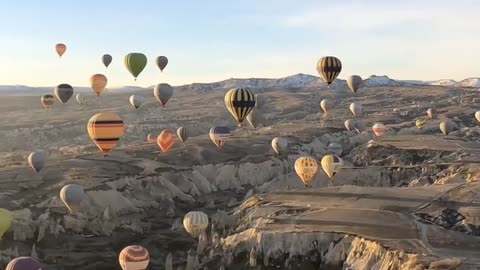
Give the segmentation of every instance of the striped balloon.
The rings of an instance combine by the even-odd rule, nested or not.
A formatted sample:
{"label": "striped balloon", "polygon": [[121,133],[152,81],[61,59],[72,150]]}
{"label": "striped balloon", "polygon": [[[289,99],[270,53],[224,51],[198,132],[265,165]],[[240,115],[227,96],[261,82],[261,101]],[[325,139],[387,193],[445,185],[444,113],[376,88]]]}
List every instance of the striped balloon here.
{"label": "striped balloon", "polygon": [[210,129],[209,134],[209,136],[212,141],[217,147],[219,149],[221,149],[225,143],[225,140],[229,138],[230,136],[230,131],[228,127],[222,126],[218,126]]}
{"label": "striped balloon", "polygon": [[87,125],[87,130],[89,135],[92,140],[103,154],[104,157],[108,156],[108,154],[112,149],[117,144],[119,139],[123,136],[124,130],[124,123],[118,115],[114,113],[99,113],[91,117]]}
{"label": "striped balloon", "polygon": [[18,257],[9,262],[7,266],[6,265],[6,270],[41,270],[41,265],[38,261],[33,258],[29,257]]}
{"label": "striped balloon", "polygon": [[185,128],[185,127],[181,127],[177,129],[177,135],[182,142],[184,142],[188,139],[189,135],[188,129]]}
{"label": "striped balloon", "polygon": [[427,120],[422,118],[418,118],[417,120],[416,118],[415,124],[418,129],[420,129],[424,127],[427,123]]}
{"label": "striped balloon", "polygon": [[377,137],[379,137],[383,135],[385,131],[386,127],[381,123],[377,123],[373,125],[372,130]]}
{"label": "striped balloon", "polygon": [[238,123],[240,125],[255,106],[256,102],[255,96],[251,90],[244,88],[234,88],[229,90],[226,94],[224,99],[225,105],[227,109],[232,115]]}
{"label": "striped balloon", "polygon": [[83,187],[79,185],[75,184],[70,184],[63,187],[60,192],[60,198],[62,201],[72,214],[77,212],[81,202],[84,199],[85,195]]}
{"label": "striped balloon", "polygon": [[331,56],[326,56],[324,57],[323,57],[318,60],[316,68],[322,80],[329,86],[331,85],[331,84],[337,77],[340,73],[342,69],[342,66],[341,62],[338,58]]}
{"label": "striped balloon", "polygon": [[42,104],[45,108],[47,110],[51,108],[53,106],[55,99],[53,95],[43,95],[41,98],[41,102]]}
{"label": "striped balloon", "polygon": [[161,152],[166,152],[173,146],[174,142],[174,134],[172,130],[166,129],[161,132],[157,138],[157,143],[160,148],[163,151]]}
{"label": "striped balloon", "polygon": [[294,167],[297,174],[302,181],[305,185],[307,187],[315,175],[318,169],[318,164],[316,160],[311,157],[305,156],[298,158],[295,162]]}
{"label": "striped balloon", "polygon": [[147,249],[141,246],[137,245],[126,246],[120,253],[119,256],[119,264],[123,270],[144,270],[148,268],[150,258],[149,253]]}
{"label": "striped balloon", "polygon": [[183,221],[183,225],[186,231],[194,238],[196,238],[200,236],[205,231],[208,226],[209,222],[208,217],[205,213],[198,211],[191,211],[185,215]]}

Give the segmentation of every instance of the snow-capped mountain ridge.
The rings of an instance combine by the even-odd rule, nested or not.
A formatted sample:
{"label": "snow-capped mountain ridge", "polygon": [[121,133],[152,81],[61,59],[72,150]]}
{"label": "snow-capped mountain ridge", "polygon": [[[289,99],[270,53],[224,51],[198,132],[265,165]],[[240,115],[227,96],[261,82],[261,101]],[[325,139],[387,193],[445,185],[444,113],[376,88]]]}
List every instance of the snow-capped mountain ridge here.
{"label": "snow-capped mountain ridge", "polygon": [[[196,83],[178,86],[176,88],[181,91],[183,90],[202,91],[221,90],[239,87],[256,89],[269,88],[282,88],[286,89],[315,88],[326,87],[326,85],[319,77],[311,75],[299,73],[297,74],[278,79],[268,78],[232,78],[218,82],[208,83]],[[405,80],[396,80],[384,75],[381,76],[373,75],[363,80],[363,86],[369,87],[394,86],[432,85],[450,87],[480,87],[480,78],[468,78],[458,82],[450,79],[431,81]],[[5,85],[0,87],[0,95],[41,95],[53,92],[54,87],[32,87],[21,85]],[[154,87],[153,85],[146,88],[134,86],[129,86],[110,88],[105,89],[107,93],[120,93],[135,92],[143,90],[150,90]],[[346,80],[338,79],[332,84],[331,88],[342,87],[346,87]],[[93,93],[89,87],[74,87],[75,92],[88,93]]]}

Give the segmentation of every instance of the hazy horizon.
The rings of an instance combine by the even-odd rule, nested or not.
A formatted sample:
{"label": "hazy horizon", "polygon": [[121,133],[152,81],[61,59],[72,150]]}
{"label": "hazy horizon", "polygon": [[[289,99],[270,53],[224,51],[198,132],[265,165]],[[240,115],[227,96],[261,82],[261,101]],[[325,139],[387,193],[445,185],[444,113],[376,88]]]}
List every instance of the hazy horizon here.
{"label": "hazy horizon", "polygon": [[[88,87],[90,75],[103,72],[109,79],[108,87],[136,86],[143,87],[163,82],[173,85],[214,82],[232,78],[279,78],[301,73],[317,76],[315,69],[316,60],[325,55],[334,55],[341,59],[343,68],[340,78],[355,74],[365,77],[375,74],[402,80],[424,80],[453,79],[457,81],[478,76],[476,72],[480,58],[476,48],[480,40],[475,34],[480,20],[476,14],[478,2],[467,0],[453,2],[428,0],[417,3],[411,0],[394,3],[374,0],[367,3],[353,0],[336,3],[325,1],[304,1],[297,3],[269,0],[261,2],[250,0],[239,3],[227,3],[215,0],[200,3],[192,1],[179,3],[164,1],[144,1],[133,3],[88,0],[66,4],[60,1],[45,1],[40,3],[32,1],[13,2],[0,10],[0,21],[9,26],[2,31],[3,41],[0,45],[3,62],[9,64],[0,67],[1,74],[0,85],[23,85],[47,87],[61,83]],[[123,59],[128,52],[141,52],[148,56],[147,66],[136,82],[123,65]],[[168,56],[170,62],[162,74],[154,64],[154,58],[160,55]],[[58,41],[68,45],[66,53],[60,60],[53,47]],[[114,60],[107,70],[99,60],[104,53],[112,54]]]}

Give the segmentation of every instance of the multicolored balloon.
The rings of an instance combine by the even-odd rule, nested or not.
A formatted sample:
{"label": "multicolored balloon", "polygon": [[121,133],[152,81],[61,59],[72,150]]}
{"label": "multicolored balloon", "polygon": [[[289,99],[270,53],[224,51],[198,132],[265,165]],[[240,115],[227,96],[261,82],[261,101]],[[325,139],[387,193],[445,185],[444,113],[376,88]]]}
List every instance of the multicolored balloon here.
{"label": "multicolored balloon", "polygon": [[342,65],[341,61],[337,58],[333,56],[326,56],[319,59],[316,66],[317,71],[320,76],[320,77],[329,87],[331,84],[337,77],[340,73],[342,69]]}
{"label": "multicolored balloon", "polygon": [[87,125],[87,130],[89,135],[92,140],[103,154],[104,157],[108,156],[108,153],[114,148],[118,141],[123,135],[124,131],[124,122],[117,114],[113,113],[99,113],[91,117]]}
{"label": "multicolored balloon", "polygon": [[229,90],[226,94],[224,99],[225,105],[227,109],[232,115],[235,119],[239,125],[244,121],[246,117],[251,111],[254,107],[256,103],[255,96],[252,91],[246,88],[234,88]]}
{"label": "multicolored balloon", "polygon": [[126,246],[120,253],[119,256],[119,264],[123,270],[146,270],[149,264],[150,258],[149,253],[147,249],[141,246],[137,245]]}
{"label": "multicolored balloon", "polygon": [[225,144],[225,140],[229,138],[230,136],[230,130],[228,127],[224,126],[218,126],[210,129],[209,134],[209,136],[212,141],[217,147],[220,150],[223,146]]}
{"label": "multicolored balloon", "polygon": [[45,109],[48,110],[52,108],[55,99],[53,95],[43,95],[41,98],[41,102]]}

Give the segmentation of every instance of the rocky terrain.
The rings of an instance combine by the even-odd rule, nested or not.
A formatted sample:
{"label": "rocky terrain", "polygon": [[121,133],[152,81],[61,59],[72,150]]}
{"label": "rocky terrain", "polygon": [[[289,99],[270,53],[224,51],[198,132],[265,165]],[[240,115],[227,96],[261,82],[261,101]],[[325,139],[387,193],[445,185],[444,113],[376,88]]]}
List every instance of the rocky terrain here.
{"label": "rocky terrain", "polygon": [[[149,90],[134,92],[146,96],[146,101],[137,111],[128,104],[129,94],[110,92],[99,98],[87,95],[87,104],[80,106],[73,99],[64,105],[58,104],[50,111],[43,110],[37,96],[3,96],[0,109],[3,115],[0,121],[0,207],[12,210],[16,216],[13,225],[0,242],[0,268],[15,256],[33,254],[49,269],[118,269],[118,253],[126,245],[139,244],[150,250],[150,269],[181,268],[275,269],[480,269],[480,172],[480,130],[473,115],[478,109],[478,89],[425,85],[404,85],[366,86],[353,95],[341,80],[329,90],[313,78],[300,83],[252,85],[259,95],[258,128],[237,127],[224,107],[223,96],[230,84],[181,86],[176,88],[174,95],[165,108],[161,108]],[[298,155],[310,155],[318,160],[327,153],[326,146],[333,141],[342,145],[345,167],[336,175],[334,187],[327,188],[327,176],[319,169],[311,188],[305,188],[294,172],[293,164]],[[126,123],[125,134],[109,157],[103,158],[87,135],[86,123],[95,112],[117,112]],[[385,136],[376,141],[370,129],[361,133],[345,130],[344,121],[353,117],[347,108],[351,102],[362,103],[364,113],[355,119],[362,119],[368,127],[379,120],[389,128]],[[183,144],[178,138],[169,153],[162,153],[155,144],[145,142],[148,133],[157,133],[166,128],[176,129],[181,126],[188,128],[192,136]],[[191,238],[180,224],[184,214],[192,210],[201,210],[208,214],[213,225],[199,241]],[[70,182],[84,185],[87,195],[77,215],[70,215],[59,199],[59,189]],[[219,152],[208,137],[208,130],[214,125],[228,125],[232,131],[232,137]],[[26,158],[31,151],[42,151],[48,154],[48,164],[38,175],[28,166]],[[289,139],[289,153],[278,157],[271,148],[270,141],[276,135]],[[460,127],[445,137],[437,127],[443,119],[451,119]],[[415,127],[415,118],[426,117],[426,109],[434,107],[437,113],[422,130]],[[326,97],[335,101],[335,108],[326,116],[319,113],[319,101]]]}

